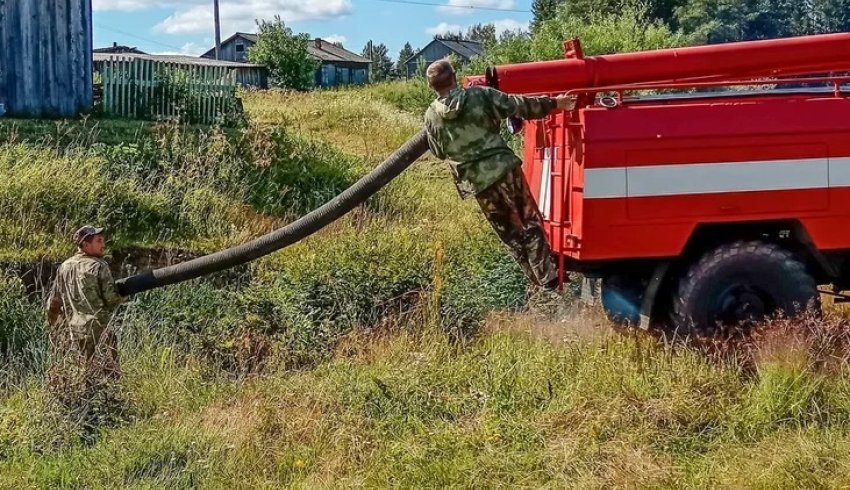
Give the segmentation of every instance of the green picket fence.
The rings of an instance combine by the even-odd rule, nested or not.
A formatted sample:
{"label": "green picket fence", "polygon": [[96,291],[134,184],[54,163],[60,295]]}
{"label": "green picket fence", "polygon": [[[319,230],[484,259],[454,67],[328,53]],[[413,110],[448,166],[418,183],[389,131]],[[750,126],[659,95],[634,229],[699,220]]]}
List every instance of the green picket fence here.
{"label": "green picket fence", "polygon": [[103,86],[103,112],[109,116],[125,118],[157,120],[166,119],[199,124],[211,124],[237,111],[239,106],[236,94],[237,81],[235,72],[225,67],[172,62],[117,55],[99,63]]}

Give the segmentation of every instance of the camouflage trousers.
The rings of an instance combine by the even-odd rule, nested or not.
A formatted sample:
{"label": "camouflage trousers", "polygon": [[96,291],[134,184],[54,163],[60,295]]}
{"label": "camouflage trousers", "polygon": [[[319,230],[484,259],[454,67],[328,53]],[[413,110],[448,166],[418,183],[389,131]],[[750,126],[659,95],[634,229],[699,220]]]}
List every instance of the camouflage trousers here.
{"label": "camouflage trousers", "polygon": [[503,243],[507,245],[513,257],[520,266],[528,279],[539,286],[555,287],[558,277],[557,264],[546,239],[543,227],[543,218],[529,190],[520,167],[516,167],[498,182],[476,195],[476,199],[489,222]]}
{"label": "camouflage trousers", "polygon": [[114,328],[95,325],[83,332],[71,332],[63,321],[56,326],[51,328],[50,339],[54,360],[50,369],[50,384],[64,395],[80,396],[99,386],[117,382],[122,378],[118,350],[118,340]]}

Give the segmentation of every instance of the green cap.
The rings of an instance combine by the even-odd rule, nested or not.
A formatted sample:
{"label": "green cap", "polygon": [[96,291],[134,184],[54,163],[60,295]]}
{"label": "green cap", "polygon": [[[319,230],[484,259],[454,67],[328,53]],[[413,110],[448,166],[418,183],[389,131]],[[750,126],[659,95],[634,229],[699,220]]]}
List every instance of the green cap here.
{"label": "green cap", "polygon": [[89,225],[85,225],[79,229],[73,234],[72,238],[75,244],[80,245],[88,238],[97,235],[102,234],[104,230],[103,228],[99,228]]}

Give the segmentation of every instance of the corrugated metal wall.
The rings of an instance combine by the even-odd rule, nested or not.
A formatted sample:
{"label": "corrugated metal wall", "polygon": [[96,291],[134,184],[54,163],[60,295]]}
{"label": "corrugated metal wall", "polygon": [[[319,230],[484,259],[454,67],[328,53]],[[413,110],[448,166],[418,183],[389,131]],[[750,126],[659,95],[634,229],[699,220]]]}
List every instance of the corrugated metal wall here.
{"label": "corrugated metal wall", "polygon": [[91,0],[0,0],[0,103],[5,103],[10,115],[25,117],[73,117],[92,108],[92,15]]}

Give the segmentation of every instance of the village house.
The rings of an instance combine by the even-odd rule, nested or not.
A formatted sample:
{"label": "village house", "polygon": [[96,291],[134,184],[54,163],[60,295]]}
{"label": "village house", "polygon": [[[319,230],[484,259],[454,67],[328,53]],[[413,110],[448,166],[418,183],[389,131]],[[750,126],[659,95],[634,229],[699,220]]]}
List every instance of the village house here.
{"label": "village house", "polygon": [[[318,38],[310,41],[308,45],[308,54],[320,63],[316,71],[314,83],[318,87],[331,87],[343,85],[364,84],[369,82],[369,74],[370,60],[325,40]],[[238,32],[221,42],[219,59],[223,61],[240,62],[247,62],[249,49],[256,44],[258,38],[257,34],[242,33]],[[201,57],[215,59],[215,48],[212,48]]]}
{"label": "village house", "polygon": [[408,78],[415,76],[421,64],[424,70],[432,63],[436,61],[452,55],[458,59],[461,63],[469,62],[473,57],[483,55],[484,53],[484,45],[480,42],[465,40],[455,40],[436,38],[406,61],[405,60],[406,74]]}

